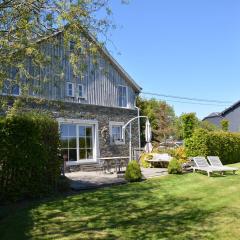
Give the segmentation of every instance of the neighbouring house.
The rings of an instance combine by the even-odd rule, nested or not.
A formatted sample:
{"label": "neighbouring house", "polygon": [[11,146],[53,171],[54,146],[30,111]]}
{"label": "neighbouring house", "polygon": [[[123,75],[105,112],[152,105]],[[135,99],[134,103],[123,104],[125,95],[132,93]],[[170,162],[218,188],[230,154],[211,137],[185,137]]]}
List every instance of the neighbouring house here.
{"label": "neighbouring house", "polygon": [[[141,88],[118,63],[109,53],[104,47],[99,50],[98,64],[96,68],[92,63],[90,55],[82,78],[74,76],[71,64],[67,59],[62,57],[62,51],[71,52],[71,42],[68,49],[62,44],[55,46],[47,45],[47,50],[52,55],[59,57],[60,61],[57,67],[62,69],[64,73],[62,79],[55,71],[56,63],[49,64],[43,70],[33,69],[33,73],[38,76],[38,81],[34,80],[28,91],[29,99],[26,101],[28,109],[39,108],[50,110],[59,123],[60,134],[61,138],[61,147],[62,155],[67,159],[67,166],[69,166],[74,170],[79,170],[83,164],[98,163],[100,158],[113,157],[129,157],[129,143],[128,134],[129,128],[126,129],[126,133],[123,137],[122,127],[131,119],[138,116],[138,110],[135,106],[136,97],[140,94]],[[17,97],[21,95],[21,84],[10,84],[5,80],[1,94]],[[133,149],[139,147],[139,130],[138,121],[134,121],[131,126],[132,136],[131,142]],[[61,32],[56,36],[61,44]],[[49,81],[44,81],[45,75],[49,76]],[[41,90],[35,91],[34,86],[37,86]]]}
{"label": "neighbouring house", "polygon": [[203,119],[203,121],[207,121],[217,126],[217,127],[221,127],[221,121],[224,119],[229,121],[229,131],[232,132],[239,132],[240,130],[240,101],[237,102],[228,108],[221,112],[217,113],[213,113]]}

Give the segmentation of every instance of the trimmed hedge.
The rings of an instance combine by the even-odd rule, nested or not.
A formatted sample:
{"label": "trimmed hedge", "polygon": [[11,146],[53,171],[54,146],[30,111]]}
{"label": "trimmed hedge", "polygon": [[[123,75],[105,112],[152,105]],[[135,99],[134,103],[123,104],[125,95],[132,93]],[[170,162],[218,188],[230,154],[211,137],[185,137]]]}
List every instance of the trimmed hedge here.
{"label": "trimmed hedge", "polygon": [[230,133],[221,131],[215,132],[209,132],[205,130],[201,129],[197,129],[193,134],[192,138],[186,140],[185,145],[187,150],[187,154],[189,157],[200,156],[219,156],[223,164],[229,164],[233,163],[240,162],[240,133]]}
{"label": "trimmed hedge", "polygon": [[56,182],[60,174],[60,169],[62,162],[59,157],[59,140],[58,125],[55,120],[45,115],[34,113],[25,113],[23,114],[11,115],[0,120],[0,200],[18,200],[27,197],[36,197],[41,196],[53,190],[56,186]]}

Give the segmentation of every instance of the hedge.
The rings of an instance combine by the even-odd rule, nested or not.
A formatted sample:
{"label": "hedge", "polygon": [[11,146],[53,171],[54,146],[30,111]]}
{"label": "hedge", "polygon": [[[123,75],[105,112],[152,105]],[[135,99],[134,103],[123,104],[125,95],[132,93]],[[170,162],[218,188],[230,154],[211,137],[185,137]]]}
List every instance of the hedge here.
{"label": "hedge", "polygon": [[185,143],[188,157],[201,156],[219,156],[223,164],[229,164],[233,163],[240,162],[240,133],[232,133],[220,131],[214,132],[209,132],[205,130],[201,129],[197,129],[191,138],[186,140]]}
{"label": "hedge", "polygon": [[60,174],[60,169],[62,162],[59,157],[58,148],[59,150],[59,140],[58,125],[55,120],[43,114],[25,113],[21,114],[13,115],[0,119],[0,200],[17,200],[29,197],[34,197],[41,196],[53,190],[56,186],[56,182]]}

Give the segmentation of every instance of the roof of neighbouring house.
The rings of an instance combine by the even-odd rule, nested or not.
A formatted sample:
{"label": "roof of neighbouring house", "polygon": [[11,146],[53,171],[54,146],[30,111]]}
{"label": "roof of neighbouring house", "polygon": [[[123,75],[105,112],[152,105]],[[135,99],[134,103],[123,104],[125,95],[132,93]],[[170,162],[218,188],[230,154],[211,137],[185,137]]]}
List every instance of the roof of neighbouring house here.
{"label": "roof of neighbouring house", "polygon": [[240,106],[240,100],[238,101],[229,107],[224,110],[221,114],[222,116],[235,109]]}
{"label": "roof of neighbouring house", "polygon": [[203,121],[209,118],[219,117],[223,117],[227,114],[240,106],[240,100],[238,101],[229,107],[224,110],[225,111],[219,112],[215,112],[208,115],[207,117],[203,118]]}

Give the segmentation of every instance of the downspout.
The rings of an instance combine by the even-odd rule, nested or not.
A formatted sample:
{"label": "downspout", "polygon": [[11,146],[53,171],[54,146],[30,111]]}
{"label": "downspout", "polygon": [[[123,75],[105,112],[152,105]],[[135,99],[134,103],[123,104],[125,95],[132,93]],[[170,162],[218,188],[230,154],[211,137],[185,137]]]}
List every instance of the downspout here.
{"label": "downspout", "polygon": [[137,100],[135,97],[135,101],[134,106],[137,110],[138,122],[138,146],[140,151],[141,147],[141,143],[140,130],[140,117],[139,119],[140,113],[140,107],[139,109],[136,105],[136,100]]}

